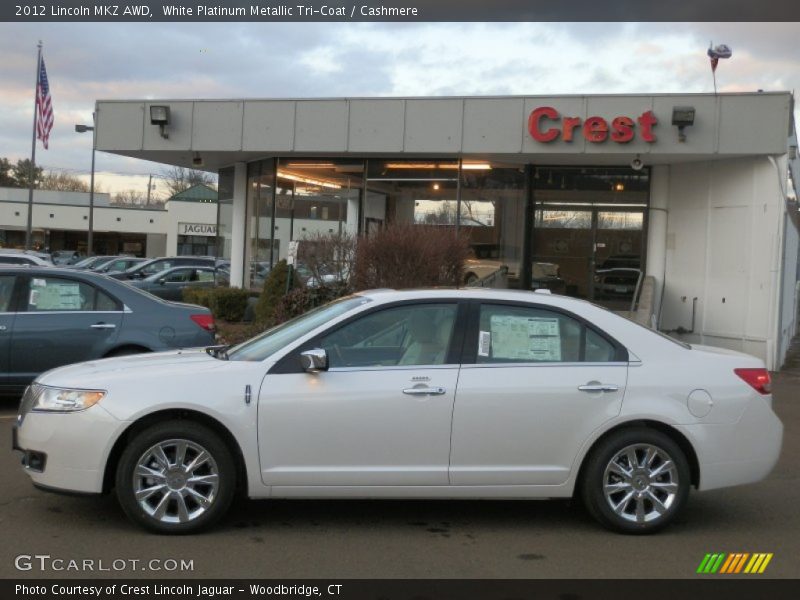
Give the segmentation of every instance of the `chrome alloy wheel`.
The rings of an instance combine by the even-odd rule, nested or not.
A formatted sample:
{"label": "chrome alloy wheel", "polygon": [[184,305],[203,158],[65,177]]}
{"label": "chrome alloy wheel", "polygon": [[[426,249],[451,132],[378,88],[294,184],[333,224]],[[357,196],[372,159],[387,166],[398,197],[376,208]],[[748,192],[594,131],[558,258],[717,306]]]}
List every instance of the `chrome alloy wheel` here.
{"label": "chrome alloy wheel", "polygon": [[219,482],[219,473],[216,461],[203,447],[196,443],[185,439],[170,439],[157,443],[144,452],[137,462],[133,477],[133,489],[137,503],[149,516],[163,523],[185,523],[194,520],[204,513],[213,503],[218,494]]}
{"label": "chrome alloy wheel", "polygon": [[646,523],[656,521],[668,511],[676,499],[680,484],[677,467],[674,460],[662,449],[652,444],[634,444],[621,449],[608,463],[603,474],[603,492],[606,500],[615,514],[627,521],[634,523]]}

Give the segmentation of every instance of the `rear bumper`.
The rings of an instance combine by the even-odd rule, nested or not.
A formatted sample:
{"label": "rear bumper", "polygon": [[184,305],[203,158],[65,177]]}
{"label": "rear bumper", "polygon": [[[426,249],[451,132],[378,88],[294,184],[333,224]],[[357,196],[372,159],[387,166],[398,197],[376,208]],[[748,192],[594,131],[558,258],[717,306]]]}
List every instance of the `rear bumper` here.
{"label": "rear bumper", "polygon": [[698,457],[700,472],[699,490],[708,490],[757,482],[766,478],[776,465],[781,451],[783,435],[783,425],[762,397],[753,399],[737,423],[730,425],[695,425],[687,426],[687,430],[696,439],[703,441],[696,447],[704,448]]}

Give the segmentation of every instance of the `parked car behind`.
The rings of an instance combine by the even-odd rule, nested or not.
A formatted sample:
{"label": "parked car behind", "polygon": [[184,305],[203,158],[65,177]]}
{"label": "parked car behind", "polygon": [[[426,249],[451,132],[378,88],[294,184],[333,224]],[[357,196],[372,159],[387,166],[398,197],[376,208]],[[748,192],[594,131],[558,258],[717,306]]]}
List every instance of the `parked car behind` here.
{"label": "parked car behind", "polygon": [[[61,368],[42,375],[23,397],[13,439],[34,484],[61,491],[100,494],[114,486],[121,507],[136,524],[161,533],[188,533],[208,526],[225,514],[237,489],[252,497],[375,498],[582,498],[593,516],[607,528],[626,533],[652,533],[669,524],[684,508],[691,487],[708,490],[760,481],[772,470],[780,454],[783,426],[773,411],[769,372],[761,359],[733,351],[680,343],[589,302],[548,293],[493,289],[373,290],[338,300],[278,326],[238,346],[113,359]],[[704,502],[725,504],[724,493]]]}
{"label": "parked car behind", "polygon": [[0,264],[12,265],[53,266],[52,262],[49,255],[32,251],[22,251],[10,249],[0,249]]}
{"label": "parked car behind", "polygon": [[106,274],[121,273],[133,267],[148,261],[146,258],[141,258],[125,256],[120,256],[98,264],[90,269],[91,271]]}
{"label": "parked car behind", "polygon": [[66,364],[112,356],[206,345],[214,343],[214,322],[209,310],[198,306],[166,302],[106,276],[55,267],[0,267],[0,389],[11,391],[20,390],[42,372]]}
{"label": "parked car behind", "polygon": [[58,250],[51,253],[52,261],[55,266],[62,266],[74,264],[82,260],[83,256],[78,251],[70,250]]}
{"label": "parked car behind", "polygon": [[218,260],[213,257],[189,256],[179,256],[175,257],[159,257],[137,265],[123,272],[111,274],[111,276],[117,279],[123,280],[142,279],[175,266],[215,266]]}
{"label": "parked car behind", "polygon": [[180,266],[170,268],[153,274],[143,279],[126,281],[126,283],[166,300],[173,300],[178,301],[182,299],[183,290],[188,287],[214,287],[219,275],[215,268],[206,266]]}
{"label": "parked car behind", "polygon": [[115,256],[100,255],[96,255],[87,257],[69,266],[71,268],[79,270],[83,270],[90,269],[101,264],[106,262]]}

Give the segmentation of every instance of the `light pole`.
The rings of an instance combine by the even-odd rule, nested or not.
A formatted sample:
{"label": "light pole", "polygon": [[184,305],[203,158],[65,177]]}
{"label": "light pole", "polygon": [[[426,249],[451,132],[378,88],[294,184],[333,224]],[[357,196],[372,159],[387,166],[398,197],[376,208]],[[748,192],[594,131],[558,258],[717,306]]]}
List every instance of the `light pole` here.
{"label": "light pole", "polygon": [[[92,155],[91,164],[90,187],[89,210],[88,236],[87,243],[87,256],[93,255],[93,221],[94,199],[95,156],[96,144],[93,132],[92,137]],[[95,127],[81,124],[75,124],[75,131],[79,133],[84,133],[89,131],[94,132]],[[95,118],[95,113],[93,113],[93,123]]]}

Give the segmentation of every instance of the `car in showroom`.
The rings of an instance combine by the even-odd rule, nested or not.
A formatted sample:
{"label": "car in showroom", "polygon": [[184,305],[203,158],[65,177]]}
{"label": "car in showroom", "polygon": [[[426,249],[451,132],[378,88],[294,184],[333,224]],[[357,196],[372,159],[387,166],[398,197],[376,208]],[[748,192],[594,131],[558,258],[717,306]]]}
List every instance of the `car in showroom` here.
{"label": "car in showroom", "polygon": [[38,377],[23,396],[12,443],[22,453],[24,469],[38,488],[97,495],[114,490],[124,512],[137,524],[159,533],[190,533],[211,525],[227,511],[237,489],[253,498],[457,498],[528,499],[581,497],[597,520],[610,529],[633,534],[655,532],[670,523],[684,506],[691,487],[708,490],[759,481],[773,469],[781,448],[783,426],[772,410],[769,373],[760,359],[728,350],[683,344],[590,303],[549,293],[488,289],[400,291],[375,290],[352,295],[316,309],[238,345],[97,360],[52,370]]}
{"label": "car in showroom", "polygon": [[36,376],[54,367],[94,359],[177,348],[202,346],[214,343],[214,321],[209,309],[197,306],[165,302],[130,286],[102,275],[56,267],[23,267],[0,267],[0,391],[10,393],[22,391]]}
{"label": "car in showroom", "polygon": [[131,280],[126,283],[166,300],[181,301],[183,290],[188,287],[210,288],[220,285],[226,284],[228,280],[228,274],[209,266],[180,266],[169,268],[151,275],[143,279]]}

